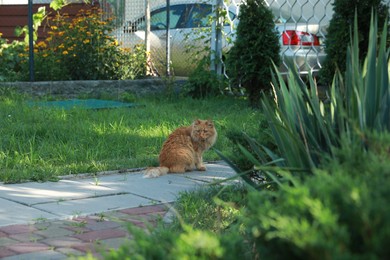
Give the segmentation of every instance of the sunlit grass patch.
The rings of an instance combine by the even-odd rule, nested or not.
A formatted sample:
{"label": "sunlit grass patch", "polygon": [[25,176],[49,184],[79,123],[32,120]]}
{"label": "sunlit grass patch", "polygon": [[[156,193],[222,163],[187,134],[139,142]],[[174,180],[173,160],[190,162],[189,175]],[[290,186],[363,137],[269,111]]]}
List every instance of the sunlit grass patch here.
{"label": "sunlit grass patch", "polygon": [[[219,135],[215,148],[232,154],[231,144],[226,136],[226,132],[232,129],[246,129],[252,132],[258,131],[258,121],[263,119],[260,112],[249,109],[244,101],[232,98],[217,98],[202,100],[184,99],[172,101],[162,98],[146,98],[135,101],[141,106],[129,108],[123,108],[99,110],[89,110],[77,108],[66,110],[60,108],[34,107],[28,105],[28,97],[23,97],[13,94],[2,98],[0,105],[0,132],[1,136],[0,151],[0,180],[6,182],[16,182],[30,180],[40,181],[55,180],[58,176],[63,175],[82,173],[93,173],[98,171],[145,167],[157,164],[158,154],[165,139],[173,130],[180,126],[188,125],[196,118],[207,119],[214,119]],[[205,160],[219,160],[218,154],[210,150],[204,155]]]}

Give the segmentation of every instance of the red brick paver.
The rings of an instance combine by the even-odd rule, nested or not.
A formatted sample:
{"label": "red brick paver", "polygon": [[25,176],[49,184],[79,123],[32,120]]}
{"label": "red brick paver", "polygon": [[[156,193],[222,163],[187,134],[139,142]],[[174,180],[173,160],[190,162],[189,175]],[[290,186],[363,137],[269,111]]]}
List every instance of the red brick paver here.
{"label": "red brick paver", "polygon": [[70,254],[76,256],[85,255],[88,251],[97,256],[104,250],[111,248],[117,248],[132,236],[127,231],[127,224],[131,223],[142,228],[148,226],[156,224],[157,220],[164,216],[168,209],[167,205],[155,205],[114,211],[96,215],[60,221],[45,221],[28,225],[16,225],[0,227],[0,258],[12,257],[32,253],[36,254],[42,251],[42,256],[50,251],[63,256],[65,260]]}
{"label": "red brick paver", "polygon": [[9,249],[5,247],[0,247],[0,259],[6,257],[11,256],[16,254],[16,253]]}
{"label": "red brick paver", "polygon": [[50,248],[49,246],[41,243],[33,242],[28,242],[26,243],[20,243],[6,246],[7,249],[9,249],[17,254],[23,254],[30,253],[34,252],[41,251],[49,250]]}
{"label": "red brick paver", "polygon": [[12,226],[1,227],[0,230],[1,233],[5,233],[9,235],[19,234],[24,233],[29,233],[33,231],[35,231],[35,227],[30,225],[10,225]]}
{"label": "red brick paver", "polygon": [[123,230],[116,230],[108,229],[105,229],[101,230],[86,232],[82,234],[78,234],[74,236],[74,237],[79,239],[85,242],[93,242],[99,240],[103,240],[112,238],[125,237],[127,233]]}

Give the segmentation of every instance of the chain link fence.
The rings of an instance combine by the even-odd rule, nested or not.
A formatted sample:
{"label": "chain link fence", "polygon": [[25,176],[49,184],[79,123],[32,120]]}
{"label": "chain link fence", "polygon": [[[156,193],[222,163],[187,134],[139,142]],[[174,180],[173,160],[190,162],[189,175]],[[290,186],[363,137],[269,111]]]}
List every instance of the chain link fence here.
{"label": "chain link fence", "polygon": [[[192,72],[203,55],[211,53],[211,57],[206,58],[211,61],[212,69],[223,72],[223,54],[228,51],[234,41],[240,6],[245,0],[123,0],[104,0],[102,6],[113,13],[117,19],[114,35],[125,48],[133,48],[141,43],[147,45],[146,37],[150,47],[150,56],[152,71],[155,75],[165,75],[169,73],[176,76],[187,76]],[[294,65],[301,75],[318,72],[325,57],[323,42],[326,35],[326,29],[333,14],[332,7],[333,0],[266,0],[265,2],[274,13],[276,27],[280,34],[282,64],[279,68],[283,74],[287,71],[288,67]],[[148,7],[150,11],[150,19],[146,19],[146,11]],[[150,33],[146,33],[148,21],[150,22]],[[224,19],[219,18],[221,13],[226,14]]]}

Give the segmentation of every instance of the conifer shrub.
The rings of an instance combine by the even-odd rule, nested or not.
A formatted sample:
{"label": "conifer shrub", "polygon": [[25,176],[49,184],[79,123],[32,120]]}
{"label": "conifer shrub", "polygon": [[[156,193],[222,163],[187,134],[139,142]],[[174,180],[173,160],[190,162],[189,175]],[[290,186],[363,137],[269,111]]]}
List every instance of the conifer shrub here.
{"label": "conifer shrub", "polygon": [[240,12],[238,17],[240,21],[237,27],[236,39],[234,45],[227,55],[226,66],[233,85],[241,85],[246,90],[249,100],[250,106],[259,108],[261,92],[271,88],[271,74],[272,62],[278,64],[280,60],[279,52],[280,46],[278,34],[275,28],[274,19],[272,12],[265,4],[263,0],[249,0],[240,6]]}
{"label": "conifer shrub", "polygon": [[346,58],[347,48],[350,43],[350,39],[353,31],[353,24],[355,13],[356,12],[358,20],[359,46],[359,58],[362,60],[366,56],[368,49],[370,23],[370,19],[372,10],[377,13],[379,29],[380,33],[389,11],[386,1],[382,0],[335,0],[333,4],[334,13],[329,25],[325,42],[327,56],[324,65],[320,72],[321,83],[329,84],[332,82],[336,69],[344,72],[346,68]]}

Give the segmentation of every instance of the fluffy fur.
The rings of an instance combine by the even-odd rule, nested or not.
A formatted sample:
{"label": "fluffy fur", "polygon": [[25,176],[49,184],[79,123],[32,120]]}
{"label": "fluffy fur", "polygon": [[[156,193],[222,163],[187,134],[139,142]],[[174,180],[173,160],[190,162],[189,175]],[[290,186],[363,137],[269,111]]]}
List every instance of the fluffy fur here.
{"label": "fluffy fur", "polygon": [[203,163],[202,154],[213,146],[217,138],[217,133],[214,124],[211,120],[203,120],[197,119],[189,126],[185,127],[181,127],[172,132],[164,143],[159,156],[160,166],[147,168],[144,174],[144,178],[152,178],[167,174],[168,173],[182,173],[193,170],[206,171],[206,167]]}

